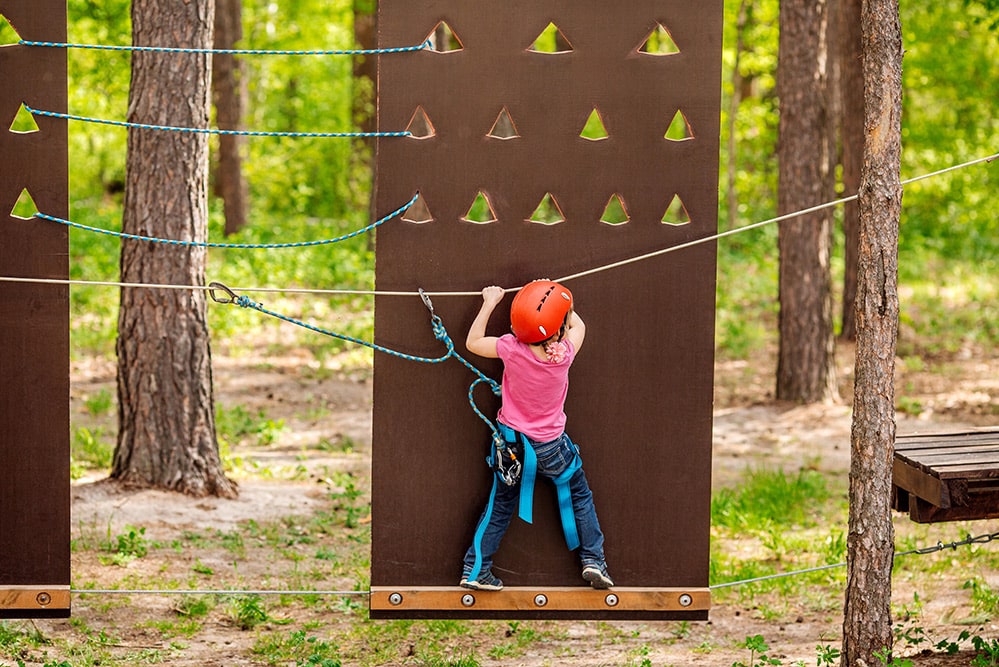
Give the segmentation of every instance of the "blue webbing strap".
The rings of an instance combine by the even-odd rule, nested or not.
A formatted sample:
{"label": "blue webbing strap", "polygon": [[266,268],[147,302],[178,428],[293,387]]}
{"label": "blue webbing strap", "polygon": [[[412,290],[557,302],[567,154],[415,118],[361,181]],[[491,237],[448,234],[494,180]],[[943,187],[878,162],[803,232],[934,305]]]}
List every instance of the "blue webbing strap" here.
{"label": "blue webbing strap", "polygon": [[[527,436],[500,422],[496,422],[498,429],[506,443],[515,445],[519,437],[523,446],[520,496],[518,514],[521,519],[529,524],[533,524],[533,492],[536,478],[537,464],[537,457]],[[497,456],[501,455],[498,451]]]}
{"label": "blue webbing strap", "polygon": [[482,552],[481,545],[484,534],[491,519],[497,490],[497,486],[499,482],[498,475],[493,473],[493,482],[488,502],[473,538],[473,547],[475,554],[475,559],[472,569],[467,576],[467,581],[473,581],[477,579],[482,567]]}
{"label": "blue webbing strap", "polygon": [[[507,442],[512,443],[519,437],[523,445],[523,466],[519,504],[519,517],[527,523],[533,523],[533,494],[535,483],[537,464],[536,455],[527,436],[512,429],[504,424],[497,422],[499,429]],[[575,551],[580,545],[569,484],[572,477],[581,467],[582,463],[577,451],[569,467],[553,480],[557,493],[561,523],[568,549]]]}
{"label": "blue webbing strap", "polygon": [[523,464],[519,504],[519,517],[527,523],[533,524],[533,492],[535,483],[537,467],[537,457],[526,436],[520,434],[523,447]]}
{"label": "blue webbing strap", "polygon": [[577,452],[568,468],[553,480],[556,488],[563,531],[569,551],[579,548],[580,544],[572,503],[571,493],[569,483],[571,478],[582,466],[581,458]]}

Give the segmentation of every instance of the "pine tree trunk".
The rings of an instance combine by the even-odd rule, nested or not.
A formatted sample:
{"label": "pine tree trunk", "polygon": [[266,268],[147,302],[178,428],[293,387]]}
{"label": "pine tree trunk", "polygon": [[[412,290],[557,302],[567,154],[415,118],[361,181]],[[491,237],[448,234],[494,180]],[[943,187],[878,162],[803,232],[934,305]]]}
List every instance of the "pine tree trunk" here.
{"label": "pine tree trunk", "polygon": [[[196,495],[236,496],[236,486],[222,474],[215,431],[210,350],[206,320],[206,294],[202,291],[122,288],[117,346],[118,364],[119,433],[111,477],[128,485],[165,488]],[[128,233],[184,240],[204,241],[207,235],[207,137],[201,134],[129,129],[127,147],[127,180],[122,229]],[[208,126],[210,65],[209,55],[134,53],[128,120],[140,123],[193,127]],[[132,0],[133,39],[135,44],[208,48],[212,45],[213,0]],[[122,241],[121,277],[124,282],[204,285],[206,251],[135,241]]]}
{"label": "pine tree trunk", "polygon": [[[248,204],[247,197],[247,185],[241,169],[242,154],[246,138],[238,135],[223,135],[219,137],[218,158],[215,174],[215,190],[223,200],[225,217],[225,234],[232,234],[246,225]],[[241,130],[246,87],[243,80],[241,62],[232,54],[215,54],[212,58],[213,71],[212,88],[218,126],[223,129]],[[218,49],[232,49],[242,38],[242,23],[241,0],[216,0],[214,46]]]}
{"label": "pine tree trunk", "polygon": [[[863,158],[864,124],[864,94],[861,23],[861,10],[862,0],[840,0],[838,57],[840,68],[842,177],[844,196],[851,196],[858,192]],[[855,308],[857,288],[857,266],[859,223],[859,210],[857,201],[845,203],[843,218],[844,244],[844,276],[842,306],[842,338],[853,341],[856,337]]]}
{"label": "pine tree trunk", "polygon": [[881,665],[873,653],[892,648],[890,600],[894,539],[890,505],[895,427],[894,396],[894,371],[899,307],[897,290],[898,230],[902,193],[899,177],[901,145],[901,81],[902,47],[897,0],[865,0],[862,18],[864,51],[865,151],[860,187],[859,273],[856,314],[857,340],[854,412],[851,438],[850,507],[848,546],[848,578],[844,619],[843,666]]}
{"label": "pine tree trunk", "polygon": [[[783,214],[814,206],[829,200],[834,189],[830,167],[831,145],[829,128],[826,44],[828,6],[825,0],[786,0],[779,5],[780,36],[777,87],[780,105],[778,159],[779,164],[778,213]],[[832,237],[832,215],[828,209],[782,222],[779,231],[780,273],[779,281],[780,319],[780,339],[776,394],[778,399],[802,402],[814,402],[836,399],[830,265]]]}

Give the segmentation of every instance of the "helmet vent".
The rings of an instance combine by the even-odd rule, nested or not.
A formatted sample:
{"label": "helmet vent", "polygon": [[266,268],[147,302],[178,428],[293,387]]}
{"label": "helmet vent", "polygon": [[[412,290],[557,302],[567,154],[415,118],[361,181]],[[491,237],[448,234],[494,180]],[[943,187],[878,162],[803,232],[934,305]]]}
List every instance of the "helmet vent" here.
{"label": "helmet vent", "polygon": [[[555,288],[554,284],[547,290],[540,300],[536,310],[540,313],[547,299]],[[541,328],[544,333],[543,327],[538,327]]]}

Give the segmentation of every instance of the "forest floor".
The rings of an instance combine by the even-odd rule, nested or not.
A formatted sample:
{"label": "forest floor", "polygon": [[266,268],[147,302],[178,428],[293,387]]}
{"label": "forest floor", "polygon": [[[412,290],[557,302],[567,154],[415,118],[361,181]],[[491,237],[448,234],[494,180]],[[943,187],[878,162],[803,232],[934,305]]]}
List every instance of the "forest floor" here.
{"label": "forest floor", "polygon": [[[214,374],[218,404],[268,418],[256,425],[257,433],[231,445],[228,457],[241,488],[238,500],[198,499],[160,491],[123,491],[90,473],[73,485],[73,588],[296,588],[364,590],[370,529],[367,522],[371,434],[371,372],[346,371],[316,362],[308,352],[284,349],[278,358],[261,348],[260,353],[216,354]],[[0,665],[166,664],[177,665],[436,664],[499,665],[734,665],[760,659],[744,646],[747,637],[762,635],[772,664],[821,664],[822,647],[840,647],[843,590],[805,595],[774,590],[757,594],[721,591],[715,597],[708,622],[648,622],[490,621],[401,623],[367,620],[364,597],[320,600],[207,597],[201,605],[186,596],[75,594],[72,619],[16,622],[0,634]],[[713,460],[715,488],[735,484],[748,468],[818,469],[845,490],[849,464],[853,351],[841,345],[839,379],[844,400],[838,404],[802,406],[777,403],[772,397],[773,354],[749,361],[717,362]],[[897,653],[918,667],[972,664],[968,641],[951,657],[932,649],[938,639],[956,640],[964,629],[983,638],[999,638],[999,620],[976,615],[965,581],[977,577],[999,592],[999,574],[956,551],[926,557],[944,561],[931,575],[895,576],[894,607],[917,613],[900,619],[906,637],[918,639]],[[898,414],[898,433],[944,431],[999,424],[999,358],[960,354],[910,370],[901,367],[897,385],[916,414]],[[114,366],[109,360],[86,359],[73,364],[72,407],[74,427],[113,428],[113,410],[95,417],[86,407],[94,395],[113,392]],[[896,515],[896,531],[922,545],[996,531],[995,522],[919,527]]]}

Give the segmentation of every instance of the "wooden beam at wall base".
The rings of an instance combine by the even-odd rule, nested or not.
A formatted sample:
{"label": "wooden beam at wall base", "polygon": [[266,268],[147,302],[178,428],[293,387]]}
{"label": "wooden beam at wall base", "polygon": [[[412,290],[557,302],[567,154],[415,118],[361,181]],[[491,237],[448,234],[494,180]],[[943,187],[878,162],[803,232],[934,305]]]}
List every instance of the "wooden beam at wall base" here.
{"label": "wooden beam at wall base", "polygon": [[62,617],[70,616],[71,600],[70,586],[5,585],[0,587],[0,618]]}

